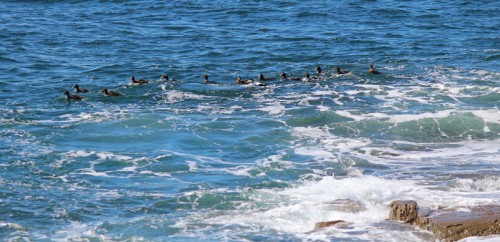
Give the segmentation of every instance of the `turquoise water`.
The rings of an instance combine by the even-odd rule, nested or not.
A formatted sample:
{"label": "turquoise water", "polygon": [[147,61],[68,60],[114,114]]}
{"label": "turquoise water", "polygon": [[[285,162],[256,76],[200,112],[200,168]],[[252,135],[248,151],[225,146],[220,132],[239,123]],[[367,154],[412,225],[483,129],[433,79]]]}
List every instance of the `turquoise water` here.
{"label": "turquoise water", "polygon": [[[0,5],[0,145],[0,240],[11,241],[327,241],[433,241],[431,234],[413,228],[388,222],[388,203],[395,199],[414,199],[425,207],[500,204],[499,142],[500,138],[500,76],[498,67],[500,58],[500,3],[493,1],[289,1],[3,1]],[[323,67],[322,81],[268,81],[264,87],[235,85],[236,76],[256,79],[259,73],[277,78],[282,71],[293,77],[302,77],[305,71],[315,75],[315,66]],[[83,101],[66,101],[63,92],[75,84],[90,90]],[[342,219],[350,223],[346,226],[313,231],[316,222]],[[361,211],[345,211],[334,204],[341,199],[363,204]],[[130,75],[151,80],[147,85],[129,85]],[[104,88],[120,92],[124,96],[108,98],[98,91]],[[371,62],[383,74],[374,75],[367,72]],[[336,75],[335,66],[352,71],[347,75]],[[205,74],[218,84],[203,84],[201,76]],[[176,82],[159,79],[165,72]]]}

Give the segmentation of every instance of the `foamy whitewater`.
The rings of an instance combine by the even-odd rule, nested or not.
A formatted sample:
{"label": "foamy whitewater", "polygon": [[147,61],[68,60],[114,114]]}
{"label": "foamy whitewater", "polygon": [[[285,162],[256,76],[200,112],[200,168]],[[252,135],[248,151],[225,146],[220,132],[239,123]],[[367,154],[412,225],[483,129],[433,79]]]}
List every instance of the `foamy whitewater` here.
{"label": "foamy whitewater", "polygon": [[[436,208],[443,206],[462,209],[483,204],[500,204],[500,72],[499,1],[334,1],[216,1],[4,1],[0,6],[0,98],[0,241],[435,241],[432,234],[404,224],[388,221],[389,203],[397,199],[414,199],[422,206]],[[260,73],[277,79],[264,86],[235,84],[236,77],[256,79]],[[83,101],[65,101],[64,90],[72,92],[74,83],[90,90]],[[278,80],[280,73],[302,78],[306,71],[322,80],[311,82]],[[315,222],[345,220],[347,225],[314,230]],[[107,98],[99,91],[104,88],[120,92],[124,96]],[[150,80],[148,84],[130,85],[130,75]],[[468,237],[463,241],[498,241],[500,237]],[[202,84],[204,73],[219,84]],[[367,73],[371,62],[382,75]],[[343,76],[336,73],[336,65],[351,72]],[[320,76],[313,70],[320,65],[324,72]],[[347,209],[338,203],[347,203],[357,209]],[[164,73],[176,81],[160,79]]]}

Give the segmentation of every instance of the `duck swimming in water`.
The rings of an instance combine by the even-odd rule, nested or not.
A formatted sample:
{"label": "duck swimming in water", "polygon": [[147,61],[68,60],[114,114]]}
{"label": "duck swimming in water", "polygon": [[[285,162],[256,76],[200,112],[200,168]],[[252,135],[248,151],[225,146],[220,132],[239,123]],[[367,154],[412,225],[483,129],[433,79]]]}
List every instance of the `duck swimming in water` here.
{"label": "duck swimming in water", "polygon": [[273,77],[264,77],[264,76],[263,74],[259,74],[258,79],[260,81],[264,81],[275,80],[275,78]]}
{"label": "duck swimming in water", "polygon": [[282,72],[280,75],[281,79],[284,80],[289,80],[298,81],[302,79],[300,78],[293,78],[295,77],[288,78],[286,73]]}
{"label": "duck swimming in water", "polygon": [[179,80],[174,79],[170,79],[168,75],[167,74],[163,74],[160,76],[160,80],[166,81],[170,81],[175,82]]}
{"label": "duck swimming in water", "polygon": [[308,82],[315,81],[319,81],[320,79],[318,77],[314,76],[311,77],[309,73],[307,72],[304,73],[305,77],[304,76],[303,81]]}
{"label": "duck swimming in water", "polygon": [[252,79],[244,80],[240,78],[242,77],[238,76],[236,80],[236,83],[242,85],[252,84],[255,81]]}
{"label": "duck swimming in water", "polygon": [[179,80],[175,79],[170,79],[168,75],[167,74],[163,74],[160,76],[160,80],[165,81],[169,81],[176,82]]}
{"label": "duck swimming in water", "polygon": [[102,92],[107,96],[122,96],[122,94],[114,91],[110,91],[106,88],[104,89],[102,89],[101,92]]}
{"label": "duck swimming in water", "polygon": [[73,94],[75,95],[70,95],[69,91],[67,90],[62,93],[66,95],[66,99],[67,101],[74,100],[82,100],[85,98],[79,95]]}
{"label": "duck swimming in water", "polygon": [[72,88],[76,89],[75,90],[75,93],[80,93],[78,92],[86,93],[90,91],[84,88],[82,88],[80,89],[78,84],[75,84]]}
{"label": "duck swimming in water", "polygon": [[134,76],[131,76],[130,78],[131,84],[140,84],[149,83],[149,81],[144,79],[142,79],[136,80]]}
{"label": "duck swimming in water", "polygon": [[204,78],[203,83],[206,84],[217,84],[217,82],[213,81],[209,81],[208,78],[208,74],[207,76],[206,74],[200,77]]}
{"label": "duck swimming in water", "polygon": [[351,72],[347,70],[341,70],[339,66],[336,67],[337,74],[342,75],[343,74],[347,74]]}
{"label": "duck swimming in water", "polygon": [[370,69],[368,71],[369,73],[376,74],[380,74],[382,73],[374,69],[374,63],[371,63],[370,65]]}

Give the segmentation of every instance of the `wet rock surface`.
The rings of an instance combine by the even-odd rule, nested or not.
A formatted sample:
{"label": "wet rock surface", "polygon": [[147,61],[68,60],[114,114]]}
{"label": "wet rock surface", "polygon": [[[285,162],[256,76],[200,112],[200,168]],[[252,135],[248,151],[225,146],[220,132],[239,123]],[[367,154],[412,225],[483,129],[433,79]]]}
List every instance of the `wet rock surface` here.
{"label": "wet rock surface", "polygon": [[500,205],[489,205],[451,209],[444,209],[432,210],[423,208],[419,208],[416,201],[408,200],[393,201],[390,205],[391,211],[388,218],[417,226],[423,229],[433,232],[436,237],[447,241],[454,241],[471,236],[484,236],[496,234],[500,234]]}
{"label": "wet rock surface", "polygon": [[342,220],[332,220],[334,221],[330,221],[320,222],[316,223],[315,226],[314,230],[322,229],[323,228],[332,226],[336,225],[345,224],[346,222]]}

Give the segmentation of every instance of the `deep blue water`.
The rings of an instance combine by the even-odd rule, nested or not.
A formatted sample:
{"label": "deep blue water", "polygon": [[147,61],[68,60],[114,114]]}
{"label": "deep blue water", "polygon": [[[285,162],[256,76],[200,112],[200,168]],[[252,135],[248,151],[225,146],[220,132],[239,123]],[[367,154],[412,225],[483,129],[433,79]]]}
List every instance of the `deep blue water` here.
{"label": "deep blue water", "polygon": [[[500,1],[395,1],[391,0],[329,1],[314,0],[306,1],[218,1],[0,1],[0,241],[285,241],[401,241],[433,241],[432,235],[414,228],[388,222],[388,203],[395,199],[414,199],[425,207],[500,204],[500,148],[500,72]],[[319,81],[268,81],[266,86],[236,85],[236,76],[256,79],[259,73],[279,79],[281,71],[292,77],[302,77],[306,71],[314,75],[316,65],[324,69]],[[63,91],[70,90],[75,83],[90,90],[83,101],[66,101]],[[315,222],[340,219],[350,222],[347,226],[313,231]],[[361,211],[347,211],[334,205],[345,200],[364,205]],[[150,80],[149,84],[129,85],[130,75]],[[107,98],[99,91],[104,88],[120,92],[124,96]],[[219,84],[202,84],[204,73]],[[335,66],[351,71],[346,75],[336,75]],[[382,75],[367,73],[371,62]],[[159,79],[165,73],[176,82]]]}

